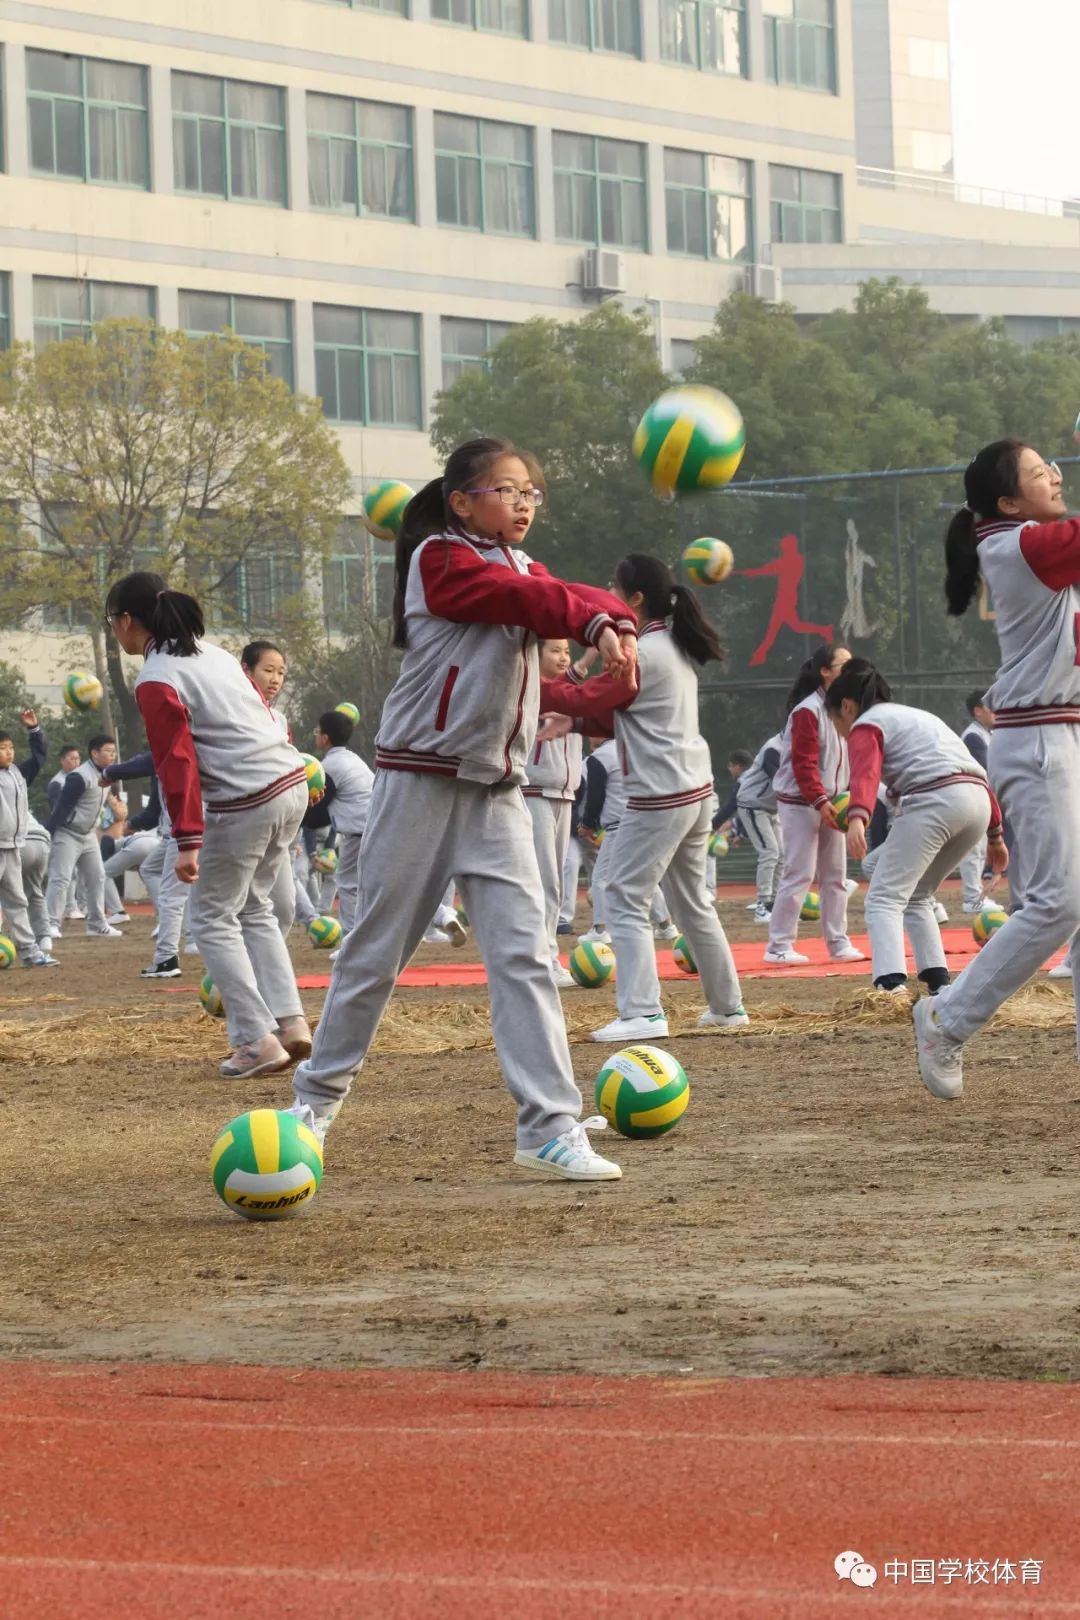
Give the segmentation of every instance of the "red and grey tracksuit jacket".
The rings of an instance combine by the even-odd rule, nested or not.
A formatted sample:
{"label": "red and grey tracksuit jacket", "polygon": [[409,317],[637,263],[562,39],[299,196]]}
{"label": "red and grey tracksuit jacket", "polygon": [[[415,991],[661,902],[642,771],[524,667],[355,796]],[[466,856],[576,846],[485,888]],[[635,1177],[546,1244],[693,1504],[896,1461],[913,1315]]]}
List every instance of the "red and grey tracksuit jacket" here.
{"label": "red and grey tracksuit jacket", "polygon": [[988,835],[992,841],[1001,835],[1001,813],[985,772],[972,757],[962,739],[938,717],[924,710],[897,703],[876,703],[853,723],[848,739],[850,774],[848,818],[870,822],[877,801],[879,784],[884,782],[890,801],[936,792],[958,784],[973,784],[985,788],[988,798]]}
{"label": "red and grey tracksuit jacket", "polygon": [[1072,519],[1044,524],[1020,523],[1005,519],[976,524],[979,565],[991,593],[1002,664],[986,701],[995,714],[995,729],[1080,721],[1080,520]]}
{"label": "red and grey tracksuit jacket", "polygon": [[801,805],[817,809],[847,788],[848,780],[847,747],[825,710],[825,689],[819,688],[792,709],[782,736],[780,759],[773,781],[773,787],[778,804]]}

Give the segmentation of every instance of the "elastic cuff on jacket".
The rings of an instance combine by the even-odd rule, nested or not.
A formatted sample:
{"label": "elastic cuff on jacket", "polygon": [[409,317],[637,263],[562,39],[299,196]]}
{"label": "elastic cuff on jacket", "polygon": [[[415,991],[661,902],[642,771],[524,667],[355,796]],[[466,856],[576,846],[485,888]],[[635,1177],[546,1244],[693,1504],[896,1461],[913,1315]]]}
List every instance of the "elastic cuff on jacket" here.
{"label": "elastic cuff on jacket", "polygon": [[862,820],[868,824],[871,819],[871,812],[862,807],[853,807],[849,806],[847,814],[849,824],[853,819]]}
{"label": "elastic cuff on jacket", "polygon": [[998,830],[989,830],[987,836],[987,842],[992,844],[1003,843],[1004,839],[1003,831],[999,828]]}
{"label": "elastic cuff on jacket", "polygon": [[829,796],[823,792],[822,794],[815,798],[812,803],[812,807],[819,810],[823,804],[829,802]]}
{"label": "elastic cuff on jacket", "polygon": [[605,614],[598,614],[591,620],[586,628],[586,639],[591,646],[596,647],[603,632],[608,629],[616,630],[616,622]]}
{"label": "elastic cuff on jacket", "polygon": [[201,849],[203,843],[203,839],[202,835],[189,835],[184,837],[176,836],[175,839],[178,850],[184,852]]}

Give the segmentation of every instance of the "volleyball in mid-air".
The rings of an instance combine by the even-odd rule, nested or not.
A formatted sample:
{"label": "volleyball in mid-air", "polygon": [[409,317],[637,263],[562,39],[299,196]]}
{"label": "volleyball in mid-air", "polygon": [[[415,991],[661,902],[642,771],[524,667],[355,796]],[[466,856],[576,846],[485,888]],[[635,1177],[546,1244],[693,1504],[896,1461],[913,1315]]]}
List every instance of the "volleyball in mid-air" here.
{"label": "volleyball in mid-air", "polygon": [[696,975],[698,970],[691,948],[684,936],[680,933],[673,945],[673,958],[676,966],[682,972],[688,975]]}
{"label": "volleyball in mid-air", "polygon": [[376,484],[364,495],[362,520],[371,534],[379,540],[391,542],[396,539],[405,509],[416,492],[405,483],[394,480],[385,480]]}
{"label": "volleyball in mid-air", "polygon": [[360,717],[360,711],[357,705],[349,701],[343,701],[335,705],[335,712],[343,714],[347,718],[355,725],[359,723]]}
{"label": "volleyball in mid-air", "polygon": [[845,791],[835,796],[832,800],[837,819],[837,825],[840,831],[846,832],[848,828],[848,813],[850,806],[850,794]]}
{"label": "volleyball in mid-air", "polygon": [[332,874],[337,870],[339,859],[337,850],[323,848],[315,852],[311,857],[310,863],[313,868],[324,873]]}
{"label": "volleyball in mid-air", "polygon": [[310,800],[315,801],[325,790],[326,785],[325,774],[322,764],[315,756],[301,752],[300,756],[303,761]]}
{"label": "volleyball in mid-air", "polygon": [[975,918],[972,925],[972,932],[975,940],[980,947],[986,943],[993,933],[1007,922],[1008,918],[1007,913],[1000,908],[991,906],[982,909]]}
{"label": "volleyball in mid-air", "polygon": [[202,980],[199,987],[199,998],[202,1006],[209,1015],[215,1017],[224,1017],[225,1011],[221,994],[211,979],[210,975],[206,975]]}
{"label": "volleyball in mid-air", "polygon": [[338,945],[342,937],[342,928],[337,918],[330,916],[316,916],[308,925],[308,934],[316,948],[331,948]]}
{"label": "volleyball in mid-air", "polygon": [[102,683],[94,676],[82,671],[70,673],[64,680],[62,690],[65,704],[75,712],[83,713],[98,709],[103,695]]}
{"label": "volleyball in mid-air", "polygon": [[7,936],[0,934],[0,971],[13,965],[16,958],[16,948],[12,940]]}
{"label": "volleyball in mid-air", "polygon": [[610,979],[615,968],[615,956],[612,948],[602,943],[581,941],[568,956],[569,970],[577,984],[585,988],[599,987]]}
{"label": "volleyball in mid-air", "polygon": [[638,1138],[656,1137],[672,1129],[684,1113],[689,1101],[689,1084],[683,1068],[672,1055],[651,1045],[636,1045],[618,1051],[605,1062],[597,1077],[595,1089],[596,1103],[602,1115],[623,1136]]}
{"label": "volleyball in mid-air", "polygon": [[819,919],[821,914],[820,899],[819,892],[810,890],[804,897],[799,915],[802,921],[815,921]]}
{"label": "volleyball in mid-air", "polygon": [[701,491],[723,487],[735,476],[745,450],[745,427],[738,406],[719,390],[699,385],[681,385],[665,391],[646,410],[633,436],[632,451],[659,496],[669,498],[678,492]]}
{"label": "volleyball in mid-air", "polygon": [[237,1117],[224,1127],[213,1146],[209,1165],[216,1191],[229,1208],[251,1220],[277,1220],[289,1216],[312,1200],[320,1185],[323,1168],[323,1151],[314,1133],[298,1117],[288,1112],[263,1107]]}
{"label": "volleyball in mid-air", "polygon": [[715,538],[703,537],[694,541],[683,550],[682,561],[688,577],[697,584],[704,585],[719,583],[728,578],[734,568],[734,554],[727,542]]}

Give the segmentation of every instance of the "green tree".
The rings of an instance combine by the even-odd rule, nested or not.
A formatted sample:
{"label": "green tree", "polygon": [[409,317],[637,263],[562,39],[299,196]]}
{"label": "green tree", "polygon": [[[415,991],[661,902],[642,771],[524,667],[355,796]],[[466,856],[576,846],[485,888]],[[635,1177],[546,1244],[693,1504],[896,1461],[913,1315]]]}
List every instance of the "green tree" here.
{"label": "green tree", "polygon": [[240,565],[272,574],[294,617],[304,611],[306,577],[326,553],[351,492],[346,464],[317,401],[296,395],[267,372],[265,356],[228,333],[196,340],[143,322],[117,319],[96,325],[92,341],[56,343],[40,351],[20,344],[0,356],[0,497],[12,527],[0,563],[0,623],[21,624],[46,609],[89,633],[97,674],[107,689],[101,720],[133,742],[140,731],[129,671],[102,623],[109,583],[134,568],[151,567],[198,594],[217,623],[252,622],[235,592]]}
{"label": "green tree", "polygon": [[369,608],[354,614],[349,635],[340,642],[307,643],[298,657],[298,643],[294,638],[287,641],[290,669],[286,690],[287,707],[297,747],[312,752],[314,727],[321,714],[344,700],[354,702],[361,712],[349,745],[371,765],[374,759],[374,744],[383,704],[397,674],[400,654],[390,645],[389,624],[375,619]]}
{"label": "green tree", "polygon": [[[25,682],[23,671],[12,665],[0,660],[0,729],[8,731],[15,741],[16,761],[28,757],[29,749],[25,744],[26,733],[20,717],[25,710],[33,709],[47,736],[51,763],[55,762],[64,723],[61,716],[52,714],[48,709],[34,700]],[[31,808],[40,819],[47,820],[48,812],[46,785],[58,766],[53,763],[44,767],[29,787],[28,792]]]}

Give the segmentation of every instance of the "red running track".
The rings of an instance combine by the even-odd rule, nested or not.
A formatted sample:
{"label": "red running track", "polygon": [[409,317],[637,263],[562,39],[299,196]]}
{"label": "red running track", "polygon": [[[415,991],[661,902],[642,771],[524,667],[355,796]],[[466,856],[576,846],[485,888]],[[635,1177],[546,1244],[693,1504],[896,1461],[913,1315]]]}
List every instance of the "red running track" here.
{"label": "red running track", "polygon": [[[914,1616],[1080,1616],[1080,1393],[1073,1387],[959,1381],[606,1379],[453,1373],[327,1373],[292,1369],[8,1364],[0,1368],[4,1461],[0,1526],[0,1614],[36,1620],[236,1620],[248,1616],[327,1620],[553,1620],[567,1616],[699,1620],[807,1620],[884,1605]],[[832,1561],[852,1549],[877,1569],[875,1590],[838,1580]],[[934,1585],[912,1582],[915,1561],[934,1571]]]}

